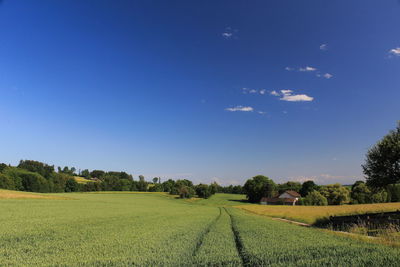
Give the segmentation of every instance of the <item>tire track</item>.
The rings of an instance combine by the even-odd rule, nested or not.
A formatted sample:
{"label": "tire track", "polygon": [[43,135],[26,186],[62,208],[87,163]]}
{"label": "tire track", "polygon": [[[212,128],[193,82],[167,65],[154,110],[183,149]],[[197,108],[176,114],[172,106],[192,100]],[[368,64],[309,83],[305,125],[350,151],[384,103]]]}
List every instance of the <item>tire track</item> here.
{"label": "tire track", "polygon": [[238,252],[239,257],[241,258],[242,264],[244,266],[255,266],[253,265],[252,265],[249,257],[245,250],[243,243],[238,230],[236,226],[235,221],[233,217],[224,206],[224,209],[229,216],[230,218],[231,227],[234,237],[236,248]]}
{"label": "tire track", "polygon": [[202,245],[205,237],[210,231],[213,226],[217,223],[220,218],[222,214],[222,210],[220,206],[219,209],[219,214],[207,227],[203,233],[201,233],[197,242],[194,250],[192,254],[194,256],[195,256]]}

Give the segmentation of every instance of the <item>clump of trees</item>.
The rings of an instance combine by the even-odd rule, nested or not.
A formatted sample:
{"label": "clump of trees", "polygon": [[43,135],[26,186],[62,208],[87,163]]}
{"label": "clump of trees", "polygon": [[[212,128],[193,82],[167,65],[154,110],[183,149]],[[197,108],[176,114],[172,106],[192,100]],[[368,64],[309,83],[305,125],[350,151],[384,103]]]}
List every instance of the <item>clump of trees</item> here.
{"label": "clump of trees", "polygon": [[[130,191],[153,192],[166,192],[184,198],[191,198],[197,195],[199,198],[208,198],[218,192],[225,192],[233,191],[238,193],[242,192],[242,186],[228,187],[222,187],[215,182],[209,185],[205,184],[194,185],[191,180],[183,179],[175,181],[171,179],[161,183],[161,178],[155,176],[149,183],[143,175],[139,175],[138,180],[134,180],[132,175],[124,172],[96,170],[90,171],[87,168],[78,174],[76,168],[66,166],[62,168],[58,167],[56,172],[55,167],[38,161],[28,160],[21,160],[17,167],[7,165],[3,163],[0,164],[0,188],[14,190],[37,192],[45,193],[50,192],[80,192],[103,191]],[[80,177],[85,178],[84,183],[78,183],[75,177]]]}

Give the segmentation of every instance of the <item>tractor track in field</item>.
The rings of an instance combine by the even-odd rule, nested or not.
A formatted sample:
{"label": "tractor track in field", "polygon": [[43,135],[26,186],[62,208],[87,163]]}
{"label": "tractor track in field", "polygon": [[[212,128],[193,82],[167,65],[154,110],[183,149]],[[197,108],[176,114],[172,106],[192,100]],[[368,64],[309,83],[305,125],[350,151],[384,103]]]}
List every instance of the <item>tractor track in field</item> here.
{"label": "tractor track in field", "polygon": [[244,266],[255,266],[253,265],[252,265],[249,258],[248,253],[246,253],[240,234],[237,228],[235,223],[235,219],[233,217],[224,206],[225,213],[226,212],[229,216],[230,218],[231,228],[234,235],[234,237],[236,248],[238,252],[239,257],[241,258],[242,264]]}
{"label": "tractor track in field", "polygon": [[197,242],[194,250],[192,255],[195,256],[202,245],[205,237],[210,231],[212,227],[216,224],[221,217],[222,213],[222,210],[219,206],[219,214],[207,227],[203,233],[202,232]]}

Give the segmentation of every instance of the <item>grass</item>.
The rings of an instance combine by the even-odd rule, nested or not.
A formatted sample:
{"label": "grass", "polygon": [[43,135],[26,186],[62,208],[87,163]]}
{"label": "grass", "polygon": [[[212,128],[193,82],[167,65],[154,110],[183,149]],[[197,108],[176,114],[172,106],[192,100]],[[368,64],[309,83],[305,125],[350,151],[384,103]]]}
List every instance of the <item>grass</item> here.
{"label": "grass", "polygon": [[400,250],[395,248],[368,243],[342,236],[335,235],[315,229],[311,228],[302,227],[273,220],[259,216],[245,213],[239,209],[227,208],[232,217],[233,225],[236,230],[238,235],[239,245],[244,262],[249,266],[398,266],[400,258]]}
{"label": "grass", "polygon": [[0,265],[9,266],[261,266],[319,266],[324,265],[335,266],[395,266],[400,261],[400,249],[365,242],[327,233],[320,230],[306,228],[275,221],[265,217],[254,215],[231,206],[238,203],[232,197],[240,200],[242,196],[223,195],[219,194],[207,200],[194,202],[180,201],[162,193],[80,193],[58,194],[56,196],[73,198],[75,201],[47,199],[0,199]]}
{"label": "grass", "polygon": [[59,197],[61,196],[47,194],[43,194],[28,192],[19,191],[5,190],[0,189],[0,199],[54,199],[65,200],[70,199],[72,198],[64,197]]}
{"label": "grass", "polygon": [[242,209],[256,214],[287,219],[301,222],[311,224],[315,223],[318,219],[324,219],[330,216],[351,215],[378,212],[387,212],[400,210],[400,203],[380,203],[378,204],[348,205],[334,206],[281,206],[267,205],[243,205],[238,207]]}
{"label": "grass", "polygon": [[219,207],[226,206],[233,206],[249,204],[246,201],[246,195],[236,194],[226,194],[218,193],[208,198],[210,199],[201,199],[197,201],[196,200],[196,204],[202,205],[215,206]]}

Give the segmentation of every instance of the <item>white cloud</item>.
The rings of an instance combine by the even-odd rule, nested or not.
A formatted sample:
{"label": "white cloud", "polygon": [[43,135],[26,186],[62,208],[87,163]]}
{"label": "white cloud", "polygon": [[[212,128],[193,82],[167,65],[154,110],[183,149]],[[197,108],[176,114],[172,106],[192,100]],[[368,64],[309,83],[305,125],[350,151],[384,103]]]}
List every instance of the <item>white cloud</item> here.
{"label": "white cloud", "polygon": [[281,92],[283,95],[280,99],[280,100],[292,102],[307,102],[312,101],[315,99],[312,97],[308,96],[304,94],[300,94],[294,95],[292,90],[281,90]]}
{"label": "white cloud", "polygon": [[326,44],[321,44],[319,48],[320,48],[320,50],[326,51],[328,49],[328,45]]}
{"label": "white cloud", "polygon": [[264,95],[266,92],[266,90],[264,89],[262,89],[258,92],[262,95]]}
{"label": "white cloud", "polygon": [[281,93],[284,94],[289,94],[293,92],[292,90],[281,90]]}
{"label": "white cloud", "polygon": [[285,67],[285,70],[289,71],[293,71],[294,69],[291,67]]}
{"label": "white cloud", "polygon": [[392,49],[388,52],[391,54],[396,56],[400,56],[400,47],[398,47],[393,49]]}
{"label": "white cloud", "polygon": [[271,95],[276,96],[280,96],[280,94],[275,90],[274,90],[270,92]]}
{"label": "white cloud", "polygon": [[222,36],[227,39],[230,39],[233,35],[234,34],[229,32],[226,32],[222,33]]}
{"label": "white cloud", "polygon": [[329,73],[325,73],[323,76],[325,77],[323,78],[329,79],[333,77],[333,75]]}
{"label": "white cloud", "polygon": [[301,67],[300,66],[299,71],[304,72],[309,72],[316,71],[317,69],[313,67],[307,66],[303,68]]}
{"label": "white cloud", "polygon": [[239,106],[227,108],[224,110],[228,111],[233,112],[239,111],[246,112],[252,112],[254,109],[252,107],[248,106],[240,106],[239,104]]}
{"label": "white cloud", "polygon": [[265,115],[267,113],[263,111],[261,111],[256,112],[262,115]]}
{"label": "white cloud", "polygon": [[252,89],[248,91],[250,92],[249,93],[253,94],[257,93],[257,90],[253,89]]}

